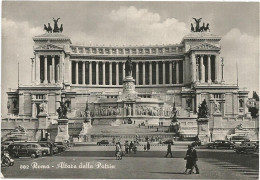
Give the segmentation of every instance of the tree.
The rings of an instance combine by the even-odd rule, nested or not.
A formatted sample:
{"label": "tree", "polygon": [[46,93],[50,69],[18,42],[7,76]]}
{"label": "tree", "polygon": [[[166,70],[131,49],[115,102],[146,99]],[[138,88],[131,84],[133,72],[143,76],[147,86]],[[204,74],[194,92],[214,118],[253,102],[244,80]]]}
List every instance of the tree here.
{"label": "tree", "polygon": [[249,111],[251,114],[252,118],[257,118],[258,116],[258,111],[260,110],[255,107],[249,107]]}
{"label": "tree", "polygon": [[257,91],[253,91],[253,97],[251,97],[257,101],[259,101],[259,97],[257,93],[255,92]]}
{"label": "tree", "polygon": [[198,111],[198,118],[207,118],[208,116],[209,111],[207,105],[205,98],[204,100],[200,105]]}

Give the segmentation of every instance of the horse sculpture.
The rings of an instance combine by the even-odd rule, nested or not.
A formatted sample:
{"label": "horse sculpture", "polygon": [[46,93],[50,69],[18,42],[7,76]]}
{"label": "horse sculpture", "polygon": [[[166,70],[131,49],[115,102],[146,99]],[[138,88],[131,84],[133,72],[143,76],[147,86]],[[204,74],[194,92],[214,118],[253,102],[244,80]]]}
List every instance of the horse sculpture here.
{"label": "horse sculpture", "polygon": [[47,28],[46,24],[44,24],[44,31],[45,29],[47,33],[52,33],[52,29],[49,23],[47,24],[49,24]]}
{"label": "horse sculpture", "polygon": [[199,25],[201,21],[202,18],[196,19],[197,18],[193,18],[195,21],[196,25],[195,30],[193,25],[191,22],[191,32],[205,32],[209,31],[210,33],[209,24],[210,23],[207,23],[206,27],[204,21],[203,24],[200,28],[200,25]]}
{"label": "horse sculpture", "polygon": [[130,57],[128,56],[125,66],[125,70],[126,76],[132,76],[132,71],[133,67]]}
{"label": "horse sculpture", "polygon": [[204,25],[200,27],[200,32],[204,32],[206,27],[205,28],[205,23],[202,24]]}
{"label": "horse sculpture", "polygon": [[193,31],[195,30],[193,24],[191,22],[191,32],[195,32]]}
{"label": "horse sculpture", "polygon": [[207,23],[206,27],[204,29],[205,32],[209,31],[210,33],[209,23]]}
{"label": "horse sculpture", "polygon": [[63,30],[63,24],[62,23],[59,29],[61,33]]}
{"label": "horse sculpture", "polygon": [[51,33],[52,33],[52,29],[53,30],[49,22],[48,25],[48,29],[50,32]]}

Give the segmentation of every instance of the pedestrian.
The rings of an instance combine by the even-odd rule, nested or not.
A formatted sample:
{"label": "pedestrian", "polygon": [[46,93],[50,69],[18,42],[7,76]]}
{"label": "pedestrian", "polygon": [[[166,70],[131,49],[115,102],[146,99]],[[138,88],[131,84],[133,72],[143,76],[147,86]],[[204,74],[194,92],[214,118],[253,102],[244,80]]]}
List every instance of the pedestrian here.
{"label": "pedestrian", "polygon": [[127,155],[128,154],[129,146],[128,141],[126,141],[125,145],[125,149]]}
{"label": "pedestrian", "polygon": [[173,157],[171,150],[171,147],[172,143],[168,143],[167,148],[167,154],[164,156],[167,157],[168,155],[169,154],[170,154],[172,159]]}
{"label": "pedestrian", "polygon": [[132,147],[134,154],[136,154],[137,150],[137,145],[135,141],[133,144],[133,149]]}
{"label": "pedestrian", "polygon": [[197,164],[198,158],[196,150],[194,146],[192,146],[191,151],[191,155],[192,167],[189,173],[190,175],[193,171],[193,170],[195,166],[196,174],[199,174],[199,169]]}
{"label": "pedestrian", "polygon": [[184,159],[185,161],[186,159],[186,169],[184,173],[187,174],[188,170],[191,170],[193,165],[192,162],[191,156],[192,148],[191,150],[191,145],[188,145],[188,149],[186,153],[186,155]]}
{"label": "pedestrian", "polygon": [[131,140],[130,145],[129,151],[130,153],[133,149],[133,145],[134,145],[132,141]]}
{"label": "pedestrian", "polygon": [[146,151],[146,145],[144,145],[144,151]]}
{"label": "pedestrian", "polygon": [[151,150],[150,149],[150,144],[148,140],[147,142],[147,151]]}
{"label": "pedestrian", "polygon": [[116,148],[115,155],[117,160],[122,160],[122,150],[120,142],[117,142],[116,144]]}

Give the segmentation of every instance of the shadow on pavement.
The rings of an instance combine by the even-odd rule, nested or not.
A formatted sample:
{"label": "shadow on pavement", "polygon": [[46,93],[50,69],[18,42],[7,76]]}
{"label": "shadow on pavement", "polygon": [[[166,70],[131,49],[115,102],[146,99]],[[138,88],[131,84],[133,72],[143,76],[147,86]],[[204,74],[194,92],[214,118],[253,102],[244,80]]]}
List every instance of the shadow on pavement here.
{"label": "shadow on pavement", "polygon": [[151,173],[164,174],[178,174],[187,175],[182,172],[149,172]]}

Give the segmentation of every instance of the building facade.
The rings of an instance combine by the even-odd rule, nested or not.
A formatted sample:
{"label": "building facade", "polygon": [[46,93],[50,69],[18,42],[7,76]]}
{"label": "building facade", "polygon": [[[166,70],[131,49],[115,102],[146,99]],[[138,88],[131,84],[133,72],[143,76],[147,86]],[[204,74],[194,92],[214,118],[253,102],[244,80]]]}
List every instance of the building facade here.
{"label": "building facade", "polygon": [[[208,32],[193,32],[183,38],[180,44],[148,46],[128,46],[119,47],[73,45],[71,39],[62,33],[47,33],[33,37],[34,43],[34,58],[31,62],[31,85],[20,85],[18,89],[7,92],[8,96],[8,107],[9,118],[2,119],[2,137],[18,125],[23,126],[36,140],[42,131],[49,132],[54,139],[57,132],[57,111],[60,101],[66,102],[69,110],[68,114],[69,122],[69,134],[74,136],[78,135],[82,128],[82,123],[86,116],[85,112],[86,106],[89,108],[93,125],[103,125],[124,124],[125,120],[129,118],[137,124],[142,123],[153,125],[167,126],[171,125],[173,106],[177,109],[177,119],[181,129],[181,133],[185,136],[196,136],[198,132],[197,113],[199,105],[205,98],[209,111],[209,119],[208,124],[210,140],[221,139],[227,139],[230,135],[235,134],[235,128],[241,124],[250,139],[256,139],[258,133],[256,123],[251,117],[247,107],[248,91],[239,89],[238,85],[226,84],[224,80],[224,60],[221,56],[220,36],[214,35]],[[124,96],[125,62],[130,57],[133,65],[132,75],[136,94],[134,98],[125,101]],[[39,116],[43,110],[47,118],[39,120]]]}

